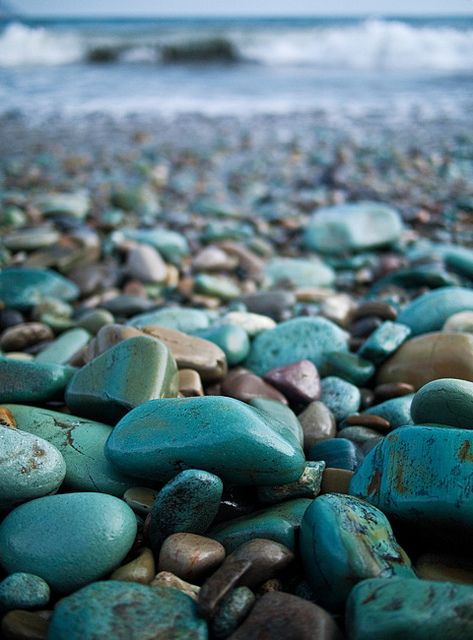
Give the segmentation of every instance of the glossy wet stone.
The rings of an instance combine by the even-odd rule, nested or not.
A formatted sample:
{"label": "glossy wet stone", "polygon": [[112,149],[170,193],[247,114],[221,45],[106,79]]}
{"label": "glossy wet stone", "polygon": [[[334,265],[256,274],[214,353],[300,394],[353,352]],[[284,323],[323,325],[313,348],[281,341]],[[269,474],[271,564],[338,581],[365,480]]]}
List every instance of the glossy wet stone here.
{"label": "glossy wet stone", "polygon": [[403,578],[392,578],[388,579],[371,579],[358,584],[351,593],[347,605],[347,624],[351,631],[350,637],[356,640],[396,640],[400,638],[408,638],[414,640],[442,640],[446,638],[466,638],[472,635],[473,631],[472,611],[473,587],[453,584]]}
{"label": "glossy wet stone", "polygon": [[232,632],[236,630],[247,616],[255,602],[255,596],[249,588],[245,587],[236,587],[222,600],[211,623],[211,628],[213,636],[218,640],[227,638]]}
{"label": "glossy wet stone", "polygon": [[0,582],[0,614],[17,609],[36,609],[44,607],[48,604],[50,597],[50,589],[47,583],[40,577],[32,574],[19,572],[13,573]]}
{"label": "glossy wet stone", "polygon": [[362,357],[378,365],[385,361],[391,355],[407,340],[411,333],[411,329],[407,325],[396,322],[387,321],[382,324],[368,337],[357,353]]}
{"label": "glossy wet stone", "polygon": [[398,321],[410,327],[413,337],[417,335],[441,330],[447,319],[454,314],[463,311],[469,311],[473,310],[473,291],[469,289],[460,287],[444,287],[428,292],[412,301],[398,316]]}
{"label": "glossy wet stone", "polygon": [[300,445],[303,446],[303,434],[301,425],[295,414],[286,404],[276,400],[258,397],[251,400],[249,404],[265,414],[271,421],[272,427],[275,428],[283,435],[288,429]]}
{"label": "glossy wet stone", "polygon": [[152,337],[138,336],[121,342],[93,360],[77,372],[66,390],[66,402],[71,410],[80,415],[113,423],[120,419],[131,409],[151,399],[176,396],[178,391],[178,381],[177,368],[174,360],[166,346]]}
{"label": "glossy wet stone", "polygon": [[469,479],[473,469],[473,436],[469,430],[450,428],[444,429],[433,426],[416,426],[396,429],[383,439],[366,457],[355,473],[350,486],[350,493],[363,499],[378,507],[389,516],[418,525],[439,528],[471,527],[473,506]]}
{"label": "glossy wet stone", "polygon": [[231,398],[209,396],[201,398],[165,399],[148,402],[135,409],[122,419],[112,432],[106,445],[106,456],[120,471],[152,480],[166,481],[174,477],[178,471],[188,468],[199,468],[216,474],[224,481],[242,485],[256,484],[263,485],[296,480],[303,471],[304,459],[300,444],[290,429],[279,423],[274,424],[261,412]]}
{"label": "glossy wet stone", "polygon": [[154,579],[156,571],[154,557],[152,551],[146,548],[143,548],[137,558],[123,565],[114,571],[110,577],[111,580],[114,580],[130,582],[135,582],[143,584],[149,584]]}
{"label": "glossy wet stone", "polygon": [[75,372],[74,368],[51,363],[41,363],[0,357],[0,378],[2,382],[0,389],[0,403],[39,403],[62,397],[65,388]]}
{"label": "glossy wet stone", "polygon": [[225,324],[198,331],[194,334],[200,338],[208,341],[216,345],[224,352],[229,366],[234,366],[242,362],[248,355],[250,348],[250,343],[247,332],[239,326],[229,324],[227,325]]}
{"label": "glossy wet stone", "polygon": [[355,385],[360,386],[368,382],[375,372],[375,367],[371,362],[352,353],[332,352],[327,355],[323,373],[328,376],[334,376],[339,377]]}
{"label": "glossy wet stone", "polygon": [[310,448],[307,456],[309,460],[318,461],[324,461],[327,467],[344,469],[352,471],[357,467],[358,463],[356,447],[351,441],[343,438],[333,438],[333,439],[317,442]]}
{"label": "glossy wet stone", "polygon": [[357,411],[360,405],[361,398],[359,389],[354,385],[340,378],[334,376],[330,376],[323,379],[321,385],[321,401],[327,406],[334,416],[336,421],[339,422],[348,415]]}
{"label": "glossy wet stone", "polygon": [[119,565],[133,544],[136,533],[136,520],[132,511],[123,501],[108,495],[97,493],[70,493],[39,498],[18,507],[7,516],[0,525],[0,564],[7,573],[26,572],[40,576],[57,592],[70,592],[98,579]]}
{"label": "glossy wet stone", "polygon": [[298,415],[298,419],[302,427],[304,438],[304,448],[306,451],[316,442],[335,437],[336,431],[336,423],[335,418],[329,408],[323,403],[319,401],[314,401],[307,406],[302,413]]}
{"label": "glossy wet stone", "polygon": [[415,576],[408,557],[395,540],[391,527],[385,515],[377,509],[361,500],[341,494],[326,494],[315,499],[308,508],[302,520],[300,538],[300,546],[304,570],[319,602],[330,609],[335,610],[342,608],[355,583],[370,577]]}
{"label": "glossy wet stone", "polygon": [[282,392],[284,396],[292,402],[307,404],[319,398],[321,391],[319,374],[314,364],[308,360],[301,360],[301,361],[282,367],[270,370],[264,376],[264,380],[272,385]]}
{"label": "glossy wet stone", "polygon": [[228,374],[221,386],[221,391],[223,395],[235,398],[244,402],[250,402],[254,399],[261,398],[277,401],[284,404],[288,404],[286,398],[275,388],[258,376],[247,370],[243,369],[235,369]]}
{"label": "glossy wet stone", "polygon": [[378,416],[387,420],[390,424],[392,429],[414,423],[411,416],[411,406],[414,395],[411,393],[409,394],[387,400],[379,404],[376,404],[363,412],[363,416]]}
{"label": "glossy wet stone", "polygon": [[254,587],[259,584],[276,576],[288,566],[294,559],[294,553],[282,544],[271,540],[260,538],[254,538],[235,549],[227,558],[223,564],[229,563],[235,560],[247,560],[251,564],[239,581],[239,584],[250,587]]}
{"label": "glossy wet stone", "polygon": [[77,328],[65,332],[39,353],[36,357],[36,362],[66,364],[72,359],[74,355],[87,345],[91,337],[88,332],[81,328]]}
{"label": "glossy wet stone", "polygon": [[444,378],[430,382],[419,389],[412,400],[411,413],[414,422],[418,424],[426,424],[433,423],[467,429],[473,429],[473,382],[449,378]]}
{"label": "glossy wet stone", "polygon": [[14,267],[0,271],[0,299],[9,307],[21,310],[30,308],[46,297],[55,297],[65,301],[75,300],[79,294],[79,290],[74,283],[55,272],[47,269],[42,269],[19,267]]}
{"label": "glossy wet stone", "polygon": [[66,467],[63,457],[56,448],[44,440],[18,429],[14,429],[0,425],[0,509],[8,509],[19,503],[56,492],[62,483],[66,472]]}
{"label": "glossy wet stone", "polygon": [[121,497],[128,488],[136,485],[136,480],[120,473],[104,456],[104,445],[113,428],[107,425],[75,416],[46,409],[19,405],[9,405],[5,407],[12,415],[17,423],[18,428],[41,438],[52,444],[61,453],[66,465],[66,472],[64,480],[64,486],[71,490],[80,491],[99,491]]}
{"label": "glossy wet stone", "polygon": [[37,322],[28,322],[19,324],[8,328],[1,334],[0,341],[0,349],[4,351],[21,351],[30,346],[40,342],[54,339],[54,333],[47,325]]}
{"label": "glossy wet stone", "polygon": [[319,494],[322,479],[322,475],[325,467],[325,462],[321,461],[308,461],[301,476],[297,481],[283,485],[277,485],[269,487],[262,487],[258,488],[258,499],[264,503],[275,503],[290,499],[301,498],[314,498]]}
{"label": "glossy wet stone", "polygon": [[48,633],[49,640],[82,640],[93,637],[102,640],[113,637],[119,640],[151,640],[156,637],[169,638],[173,637],[177,640],[207,640],[207,624],[196,615],[195,605],[191,599],[177,590],[156,586],[152,588],[144,585],[112,581],[94,583],[62,600],[55,606]]}
{"label": "glossy wet stone", "polygon": [[168,537],[163,543],[160,550],[158,567],[160,571],[170,572],[185,580],[192,582],[199,580],[216,569],[223,561],[225,557],[225,549],[219,542],[210,538],[190,533],[175,533]]}
{"label": "glossy wet stone", "polygon": [[220,479],[213,474],[204,471],[189,469],[178,474],[161,489],[151,510],[151,516],[149,530],[150,541],[154,549],[159,549],[164,539],[172,534],[180,532],[202,534],[207,530],[213,521],[218,511],[223,489],[223,485]]}

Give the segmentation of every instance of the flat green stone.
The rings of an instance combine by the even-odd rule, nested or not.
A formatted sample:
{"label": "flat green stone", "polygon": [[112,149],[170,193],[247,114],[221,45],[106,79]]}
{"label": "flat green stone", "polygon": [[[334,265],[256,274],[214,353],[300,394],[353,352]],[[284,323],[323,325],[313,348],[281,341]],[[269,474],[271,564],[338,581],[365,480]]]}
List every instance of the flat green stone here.
{"label": "flat green stone", "polygon": [[86,346],[92,336],[82,328],[76,328],[65,332],[39,353],[35,359],[36,362],[47,363],[65,364],[81,349]]}
{"label": "flat green stone", "polygon": [[79,295],[79,289],[74,283],[55,272],[47,269],[19,267],[13,267],[0,271],[0,298],[6,306],[22,310],[31,308],[47,297],[55,297],[65,301],[75,300]]}
{"label": "flat green stone", "polygon": [[468,381],[450,378],[443,378],[429,383],[420,388],[413,397],[411,408],[411,413],[414,423],[423,424],[435,423],[465,429],[473,429],[473,383]]}
{"label": "flat green stone", "polygon": [[134,317],[128,322],[129,325],[140,328],[154,325],[176,330],[186,333],[192,333],[202,329],[206,329],[209,325],[209,315],[203,311],[197,309],[181,308],[176,307],[163,309],[157,311],[144,313]]}
{"label": "flat green stone", "polygon": [[473,310],[473,290],[460,287],[444,287],[425,293],[414,300],[398,315],[398,322],[402,323],[410,327],[413,336],[431,332],[440,331],[448,318],[454,314],[462,311]]}
{"label": "flat green stone", "polygon": [[178,390],[178,376],[176,363],[167,347],[157,339],[145,336],[137,336],[125,340],[112,347],[79,370],[71,381],[66,392],[66,402],[72,411],[83,416],[101,420],[112,424],[121,418],[131,409],[152,399],[177,396]]}
{"label": "flat green stone", "polygon": [[44,402],[61,397],[66,386],[77,369],[52,363],[39,363],[32,361],[17,360],[0,356],[0,377],[1,381],[0,392],[0,403],[25,403]]}
{"label": "flat green stone", "polygon": [[225,301],[232,300],[240,295],[240,289],[236,283],[224,276],[217,276],[201,273],[196,276],[194,280],[194,289],[196,293],[217,297]]}
{"label": "flat green stone", "polygon": [[211,342],[215,344],[222,349],[226,356],[227,362],[230,367],[238,364],[245,360],[250,350],[250,341],[248,335],[245,330],[238,326],[229,324],[225,324],[211,327],[193,332],[193,335]]}
{"label": "flat green stone", "polygon": [[324,365],[323,374],[327,376],[335,376],[343,379],[348,382],[358,386],[362,386],[375,374],[375,368],[372,362],[352,353],[339,352],[331,352],[327,354]]}
{"label": "flat green stone", "polygon": [[329,287],[335,282],[335,273],[332,268],[319,259],[314,258],[308,259],[278,257],[270,260],[265,266],[264,273],[268,287],[274,286],[279,282],[289,282],[293,286],[297,288],[312,287]]}
{"label": "flat green stone", "polygon": [[371,334],[359,349],[358,355],[374,364],[379,365],[391,355],[408,339],[411,334],[411,330],[407,325],[396,322],[389,321],[385,321]]}

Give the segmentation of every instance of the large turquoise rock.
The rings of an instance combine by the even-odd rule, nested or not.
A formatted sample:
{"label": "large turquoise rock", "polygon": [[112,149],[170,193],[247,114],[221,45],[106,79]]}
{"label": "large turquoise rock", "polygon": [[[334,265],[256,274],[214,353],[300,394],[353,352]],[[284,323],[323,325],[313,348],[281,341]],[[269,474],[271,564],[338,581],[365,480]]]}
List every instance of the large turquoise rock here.
{"label": "large turquoise rock", "polygon": [[265,278],[268,286],[272,286],[276,285],[280,282],[289,282],[292,286],[297,288],[312,287],[327,287],[333,285],[335,278],[335,271],[321,260],[317,259],[304,259],[296,258],[278,257],[270,260],[266,265],[264,271]]}
{"label": "large turquoise rock", "polygon": [[411,407],[414,394],[408,394],[406,395],[390,399],[366,409],[363,413],[370,415],[376,415],[384,418],[390,422],[391,428],[396,428],[414,423],[411,416]]}
{"label": "large turquoise rock", "polygon": [[81,328],[75,328],[65,332],[61,335],[38,354],[35,360],[37,362],[48,363],[65,364],[79,351],[86,346],[91,338],[89,332]]}
{"label": "large turquoise rock", "polygon": [[273,428],[278,429],[283,437],[288,428],[302,447],[304,443],[304,435],[302,427],[296,414],[286,405],[276,400],[272,400],[268,398],[259,397],[251,400],[249,404],[267,415],[272,424]]}
{"label": "large turquoise rock", "polygon": [[173,588],[157,586],[153,588],[140,584],[110,580],[92,584],[61,600],[55,607],[48,632],[48,640],[104,640],[113,638],[115,640],[208,640],[207,623],[197,616],[195,603],[189,596]]}
{"label": "large turquoise rock", "polygon": [[372,577],[390,577],[398,575],[406,577],[415,577],[409,558],[395,540],[390,524],[382,512],[360,500],[346,495],[331,493],[316,498],[308,508],[302,520],[300,538],[300,547],[304,569],[313,589],[318,603],[332,610],[340,609],[344,604],[353,586],[361,580]]}
{"label": "large turquoise rock", "polygon": [[18,429],[11,428],[0,425],[0,510],[9,508],[24,501],[43,496],[57,491],[65,477],[66,467],[63,457],[56,448],[44,440]]}
{"label": "large turquoise rock", "polygon": [[289,320],[280,324],[273,329],[258,334],[253,342],[250,353],[245,365],[258,375],[262,375],[269,370],[306,359],[312,361],[318,369],[322,367],[327,354],[334,351],[348,352],[348,334],[330,321],[323,318],[314,318],[304,317]]}
{"label": "large turquoise rock", "polygon": [[225,354],[229,367],[234,366],[246,359],[250,350],[250,341],[247,332],[242,328],[236,325],[228,324],[224,324],[211,327],[194,332],[193,335],[209,341],[221,348]]}
{"label": "large turquoise rock", "polygon": [[240,517],[216,526],[209,531],[207,535],[221,543],[229,554],[244,543],[257,538],[269,539],[279,543],[294,551],[296,544],[296,538],[304,513],[313,500],[301,498],[284,502],[249,515]]}
{"label": "large turquoise rock", "polygon": [[352,251],[364,251],[372,248],[391,245],[399,240],[403,227],[400,217],[396,210],[384,204],[373,202],[360,202],[355,204],[348,204],[325,207],[315,212],[305,231],[304,238],[304,243],[307,248],[323,253],[334,254],[339,254]]}
{"label": "large turquoise rock", "polygon": [[127,324],[139,328],[150,326],[159,326],[180,331],[184,333],[192,333],[201,329],[206,329],[209,325],[209,317],[207,313],[198,309],[172,307],[144,313],[133,317]]}
{"label": "large turquoise rock", "polygon": [[112,430],[110,426],[75,416],[46,409],[20,405],[4,405],[12,413],[19,429],[35,435],[54,445],[61,453],[66,465],[64,486],[73,491],[97,491],[121,497],[128,488],[136,486],[137,480],[121,473],[105,458],[104,449],[106,441]]}
{"label": "large turquoise rock", "polygon": [[462,311],[473,310],[473,290],[460,287],[443,287],[432,291],[428,292],[413,300],[398,316],[398,322],[402,323],[410,327],[413,336],[417,335],[441,330],[444,324],[449,317],[454,314]]}
{"label": "large turquoise rock", "polygon": [[0,403],[7,403],[39,403],[61,398],[64,390],[76,370],[71,367],[50,363],[38,363],[34,361],[17,360],[10,358],[0,357]]}
{"label": "large turquoise rock", "polygon": [[71,493],[42,497],[19,506],[7,516],[0,525],[0,564],[7,573],[22,572],[32,573],[42,578],[55,590],[62,592],[70,592],[98,579],[118,566],[125,557],[133,544],[137,529],[135,514],[126,503],[112,496],[99,493]]}
{"label": "large turquoise rock", "polygon": [[76,373],[66,391],[66,402],[70,409],[77,414],[111,423],[115,423],[131,409],[149,400],[165,397],[176,397],[178,392],[178,376],[177,367],[173,357],[167,347],[155,338],[144,336],[137,336],[123,341],[112,347],[86,365]]}
{"label": "large turquoise rock", "polygon": [[473,489],[471,482],[473,471],[473,433],[460,429],[442,429],[435,427],[413,427],[409,426],[397,429],[384,438],[382,442],[370,451],[353,476],[350,486],[350,493],[375,505],[388,515],[411,523],[434,527],[457,527],[473,530]]}
{"label": "large turquoise rock", "polygon": [[106,444],[106,456],[117,468],[126,473],[158,481],[166,481],[174,477],[178,472],[189,468],[200,469],[216,474],[226,482],[245,485],[269,485],[295,481],[301,474],[304,467],[304,457],[299,440],[295,437],[293,429],[270,419],[268,415],[237,400],[221,396],[178,399],[165,399],[148,402],[132,411],[120,421],[111,434]]}
{"label": "large turquoise rock", "polygon": [[10,575],[0,582],[0,615],[5,612],[12,610],[19,609],[26,610],[44,607],[48,604],[50,597],[50,589],[48,584],[40,577],[29,573],[18,572]]}
{"label": "large turquoise rock", "polygon": [[73,282],[53,271],[46,269],[19,267],[14,267],[0,271],[0,298],[6,306],[22,310],[31,308],[47,297],[54,297],[66,301],[75,300],[79,295],[79,289]]}
{"label": "large turquoise rock", "polygon": [[416,392],[412,401],[411,410],[412,417],[415,423],[422,424],[435,423],[465,429],[473,429],[473,382],[451,378],[442,378],[428,383]]}
{"label": "large turquoise rock", "polygon": [[473,637],[473,586],[396,577],[387,579],[368,579],[358,584],[352,591],[347,602],[346,615],[347,626],[352,640],[459,640]]}

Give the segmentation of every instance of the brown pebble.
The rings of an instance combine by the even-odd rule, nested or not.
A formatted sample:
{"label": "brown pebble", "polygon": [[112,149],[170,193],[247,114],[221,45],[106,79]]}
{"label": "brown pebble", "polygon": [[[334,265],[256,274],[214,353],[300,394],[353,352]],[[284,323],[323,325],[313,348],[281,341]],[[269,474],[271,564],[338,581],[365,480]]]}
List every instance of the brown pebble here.
{"label": "brown pebble", "polygon": [[272,578],[290,564],[294,558],[294,554],[285,546],[272,540],[260,538],[256,538],[241,545],[233,552],[229,555],[224,564],[233,562],[236,560],[248,560],[251,564],[247,572],[243,575],[238,584],[242,586],[252,587],[264,581]]}
{"label": "brown pebble", "polygon": [[418,559],[416,563],[415,568],[418,577],[425,580],[444,581],[465,584],[473,584],[473,563],[471,559],[467,558],[441,554],[423,554]]}
{"label": "brown pebble", "polygon": [[181,579],[175,575],[169,572],[161,571],[156,576],[149,585],[151,587],[168,587],[177,589],[189,596],[195,601],[197,601],[199,596],[200,587],[189,583]]}
{"label": "brown pebble", "polygon": [[399,382],[397,383],[388,383],[379,385],[375,387],[374,391],[375,397],[377,402],[381,402],[386,400],[411,394],[415,392],[413,385],[407,383]]}
{"label": "brown pebble", "polygon": [[223,382],[221,388],[222,394],[245,402],[249,402],[256,398],[265,398],[278,401],[284,404],[288,404],[285,396],[258,376],[248,371],[239,369],[230,373]]}
{"label": "brown pebble", "polygon": [[377,317],[373,316],[366,316],[352,323],[349,327],[349,332],[353,338],[366,338],[372,333],[382,324],[382,320]]}
{"label": "brown pebble", "polygon": [[200,591],[198,601],[198,611],[201,616],[207,619],[213,617],[218,606],[221,601],[229,591],[237,585],[242,577],[247,573],[251,566],[251,560],[240,560],[236,559],[229,561],[228,560],[205,581]]}
{"label": "brown pebble", "polygon": [[36,322],[30,322],[16,325],[7,329],[1,334],[0,341],[0,348],[4,351],[22,351],[29,347],[38,343],[54,339],[54,334],[50,327],[44,324]]}
{"label": "brown pebble", "polygon": [[391,425],[389,421],[382,417],[377,415],[371,414],[352,414],[346,418],[344,422],[348,425],[353,426],[362,426],[372,428],[383,433],[387,432],[391,429]]}
{"label": "brown pebble", "polygon": [[10,410],[5,407],[0,407],[0,424],[3,426],[11,427],[12,428],[16,428],[16,421],[13,415]]}
{"label": "brown pebble", "polygon": [[147,584],[151,582],[155,575],[155,564],[153,555],[150,549],[144,547],[137,558],[115,570],[111,575],[111,579],[132,582],[137,582],[143,584]]}
{"label": "brown pebble", "polygon": [[304,436],[304,448],[306,451],[314,444],[320,441],[335,437],[336,431],[336,422],[333,414],[323,402],[315,401],[308,405],[306,409],[297,416],[301,424]]}
{"label": "brown pebble", "polygon": [[144,487],[132,487],[125,492],[123,498],[128,505],[136,512],[143,515],[149,514],[156,498],[157,491]]}
{"label": "brown pebble", "polygon": [[47,638],[50,612],[31,612],[23,610],[12,610],[3,617],[1,624],[1,637],[7,640],[44,640]]}
{"label": "brown pebble", "polygon": [[334,468],[326,468],[323,473],[321,488],[321,494],[330,493],[336,493],[349,494],[349,487],[353,473],[352,471]]}
{"label": "brown pebble", "polygon": [[374,316],[383,320],[395,321],[397,317],[397,311],[393,306],[386,303],[373,301],[375,302],[367,302],[360,305],[354,310],[351,316],[351,322],[370,316]]}
{"label": "brown pebble", "polygon": [[160,551],[158,565],[158,570],[170,572],[185,580],[196,582],[217,569],[225,559],[225,549],[218,541],[199,535],[188,533],[176,533],[165,539]]}
{"label": "brown pebble", "polygon": [[259,596],[265,594],[263,593],[268,593],[278,591],[283,591],[283,584],[281,580],[276,578],[266,580],[266,581],[260,585],[257,592]]}
{"label": "brown pebble", "polygon": [[202,381],[198,372],[191,369],[183,369],[179,371],[179,393],[184,397],[195,397],[204,395]]}

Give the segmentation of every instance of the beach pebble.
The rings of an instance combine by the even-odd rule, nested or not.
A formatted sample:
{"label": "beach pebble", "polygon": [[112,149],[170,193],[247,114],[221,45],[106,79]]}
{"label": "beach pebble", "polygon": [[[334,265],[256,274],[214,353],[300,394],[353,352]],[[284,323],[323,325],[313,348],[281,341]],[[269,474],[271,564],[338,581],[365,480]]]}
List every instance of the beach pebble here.
{"label": "beach pebble", "polygon": [[414,393],[409,393],[409,394],[389,399],[379,404],[376,404],[365,410],[362,415],[367,417],[373,415],[384,419],[388,421],[392,429],[414,423],[411,416],[411,409],[412,401],[414,397]]}
{"label": "beach pebble", "polygon": [[354,472],[343,469],[338,469],[326,467],[323,471],[320,494],[332,493],[349,494],[349,486]]}
{"label": "beach pebble", "polygon": [[278,503],[288,499],[305,498],[314,498],[319,494],[322,480],[322,476],[325,466],[325,461],[312,461],[308,460],[306,464],[304,471],[301,476],[297,481],[283,485],[277,485],[269,487],[258,487],[258,499],[264,503]]}
{"label": "beach pebble", "polygon": [[209,325],[209,316],[203,311],[199,309],[173,307],[154,311],[148,312],[132,317],[128,324],[133,327],[140,328],[151,326],[157,326],[172,329],[186,333],[192,333],[201,329],[206,329]]}
{"label": "beach pebble", "polygon": [[225,549],[219,542],[210,538],[190,533],[175,533],[166,538],[160,549],[158,567],[160,571],[170,572],[185,580],[192,582],[198,581],[219,567],[225,557]]}
{"label": "beach pebble", "polygon": [[335,271],[321,260],[315,258],[309,259],[278,257],[268,261],[264,269],[264,275],[269,287],[283,283],[287,283],[292,287],[296,288],[301,287],[329,287],[335,282]]}
{"label": "beach pebble", "polygon": [[286,290],[273,290],[269,291],[261,291],[256,294],[251,294],[240,297],[240,300],[246,307],[249,312],[266,316],[278,322],[284,319],[284,314],[294,306],[296,299],[293,293]]}
{"label": "beach pebble", "polygon": [[179,371],[179,393],[184,397],[188,397],[203,396],[204,394],[201,377],[197,371],[190,369],[183,369]]}
{"label": "beach pebble", "polygon": [[146,283],[161,283],[165,281],[167,274],[167,269],[166,264],[158,252],[151,245],[142,244],[130,249],[127,257],[126,270],[131,277]]}
{"label": "beach pebble", "polygon": [[355,412],[359,409],[361,398],[359,389],[354,385],[338,377],[330,376],[323,379],[321,383],[321,401],[327,406],[334,416],[337,422],[341,421],[348,415]]}
{"label": "beach pebble", "polygon": [[244,402],[249,402],[256,398],[262,398],[274,400],[282,403],[287,404],[286,398],[277,389],[266,382],[258,376],[245,369],[235,369],[228,374],[221,386],[221,391],[223,395],[235,398]]}
{"label": "beach pebble", "polygon": [[369,336],[358,351],[359,356],[377,365],[379,365],[395,352],[409,337],[411,333],[411,329],[406,325],[397,322],[385,321]]}
{"label": "beach pebble", "polygon": [[36,322],[30,322],[28,323],[21,323],[6,329],[0,336],[0,348],[4,351],[21,351],[34,344],[54,339],[54,334],[50,327],[44,324]]}
{"label": "beach pebble", "polygon": [[275,321],[268,316],[255,313],[237,311],[233,311],[226,314],[223,318],[224,324],[230,324],[240,326],[247,334],[251,339],[263,331],[273,329],[276,325]]}
{"label": "beach pebble", "polygon": [[412,301],[406,308],[402,310],[398,317],[398,321],[410,327],[413,336],[430,332],[440,331],[448,319],[453,315],[459,312],[466,311],[473,311],[473,291],[467,288],[450,286],[448,287],[442,287],[426,293]]}
{"label": "beach pebble", "polygon": [[10,575],[0,582],[0,614],[17,609],[21,609],[25,610],[36,609],[47,606],[50,598],[50,589],[47,583],[41,577],[27,573],[17,572]]}
{"label": "beach pebble", "polygon": [[313,401],[298,416],[304,435],[304,448],[306,451],[316,442],[335,437],[336,431],[336,421],[334,415],[326,405],[319,401]]}
{"label": "beach pebble", "polygon": [[200,589],[200,587],[183,580],[172,573],[164,571],[158,573],[150,584],[150,587],[155,588],[155,587],[162,588],[162,587],[176,589],[187,595],[189,597],[195,602],[197,602]]}
{"label": "beach pebble", "polygon": [[69,363],[76,354],[88,344],[91,336],[86,330],[80,328],[76,328],[65,332],[43,349],[35,358],[36,362],[63,364]]}
{"label": "beach pebble", "polygon": [[448,318],[443,326],[443,331],[453,332],[468,333],[473,333],[473,310],[471,311],[465,311],[456,313],[452,315]]}
{"label": "beach pebble", "polygon": [[55,216],[70,216],[74,218],[83,219],[87,216],[91,203],[87,193],[83,190],[70,193],[47,194],[38,198],[37,205],[44,217]]}
{"label": "beach pebble", "polygon": [[306,404],[318,399],[320,396],[321,391],[319,374],[314,364],[308,360],[302,360],[293,364],[270,370],[264,376],[264,380],[281,391],[286,398],[293,402]]}
{"label": "beach pebble", "polygon": [[353,442],[342,437],[321,441],[313,444],[310,448],[307,455],[308,459],[312,461],[323,461],[327,467],[334,468],[344,469],[352,471],[357,467],[358,463],[357,451]]}
{"label": "beach pebble", "polygon": [[34,361],[19,360],[10,358],[0,357],[0,378],[2,382],[0,389],[0,403],[38,403],[45,402],[62,397],[65,388],[75,372],[75,368],[52,363],[38,363]]}
{"label": "beach pebble", "polygon": [[247,587],[241,586],[232,590],[222,599],[212,620],[210,626],[213,636],[218,640],[222,640],[228,637],[232,632],[236,630],[247,616],[254,604],[256,599],[252,591]]}
{"label": "beach pebble", "polygon": [[4,617],[1,622],[1,630],[6,640],[47,640],[50,612],[44,611],[32,612],[20,609],[9,611]]}
{"label": "beach pebble", "polygon": [[149,584],[155,578],[155,563],[153,554],[151,550],[144,547],[140,552],[137,558],[121,566],[111,574],[110,579],[120,581],[135,582],[143,584]]}
{"label": "beach pebble", "polygon": [[419,389],[412,400],[411,413],[413,421],[418,424],[426,424],[433,423],[467,429],[473,429],[473,382],[449,378],[443,378],[429,383]]}
{"label": "beach pebble", "polygon": [[21,267],[11,267],[0,272],[0,298],[7,306],[21,311],[29,309],[39,302],[44,297],[55,297],[64,301],[75,300],[79,294],[77,286],[71,281],[51,270]]}
{"label": "beach pebble", "polygon": [[238,326],[229,324],[224,325],[213,326],[207,329],[197,331],[193,334],[200,338],[210,342],[216,345],[224,352],[229,366],[234,366],[244,361],[248,355],[250,348],[250,343],[248,335],[245,330]]}
{"label": "beach pebble", "polygon": [[323,373],[327,376],[333,376],[341,378],[357,386],[361,386],[365,384],[371,379],[375,372],[375,367],[371,362],[353,353],[335,352],[331,352],[326,355]]}

